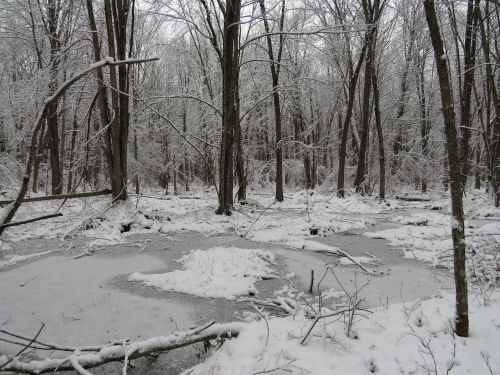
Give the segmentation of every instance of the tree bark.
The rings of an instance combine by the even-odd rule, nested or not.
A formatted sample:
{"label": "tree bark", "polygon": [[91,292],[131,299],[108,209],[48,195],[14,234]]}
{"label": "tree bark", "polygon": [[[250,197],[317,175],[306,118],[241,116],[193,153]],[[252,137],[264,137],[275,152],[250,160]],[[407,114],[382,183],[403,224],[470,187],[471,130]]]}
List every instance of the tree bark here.
{"label": "tree bark", "polygon": [[375,117],[377,132],[378,140],[379,162],[379,199],[385,200],[385,155],[384,140],[380,108],[380,96],[377,76],[374,64],[372,70],[372,78],[374,106]]}
{"label": "tree bark", "polygon": [[[270,61],[270,65],[272,81],[275,126],[276,148],[275,152],[276,156],[276,186],[275,197],[277,201],[282,202],[284,198],[283,195],[283,163],[282,132],[281,109],[279,91],[279,81],[280,67],[283,45],[283,34],[280,35],[279,52],[278,51],[277,61],[275,61],[269,25],[267,17],[267,13],[264,0],[259,0],[261,10],[265,29],[268,48],[268,54]],[[282,0],[282,9],[279,29],[282,33],[284,24],[285,0]]]}
{"label": "tree bark", "polygon": [[460,123],[460,154],[459,152],[462,182],[462,189],[465,189],[470,168],[470,149],[469,145],[472,125],[471,110],[471,100],[474,75],[476,48],[476,41],[478,18],[479,0],[468,0],[466,28],[464,47],[464,70],[463,85],[460,110],[461,110]]}
{"label": "tree bark", "polygon": [[365,38],[365,42],[363,46],[355,69],[352,68],[352,61],[349,62],[350,66],[350,78],[348,92],[348,102],[344,122],[343,122],[341,139],[339,153],[339,162],[337,184],[337,196],[343,198],[345,195],[344,186],[345,188],[345,165],[347,150],[347,144],[349,129],[353,111],[356,88],[359,75],[366,53],[368,46],[368,35],[371,31],[367,31]]}
{"label": "tree bark", "polygon": [[[486,64],[487,81],[489,85],[490,93],[493,104],[495,115],[495,117],[492,122],[493,126],[490,139],[490,129],[484,129],[483,137],[485,144],[486,153],[488,156],[488,160],[489,180],[491,180],[496,208],[500,206],[500,99],[491,65],[489,42],[482,17],[478,9],[479,14],[478,18],[484,57]],[[489,127],[489,121],[487,121],[487,127]]]}
{"label": "tree bark", "polygon": [[[102,70],[98,70],[96,73],[97,77],[98,93],[98,102],[100,115],[101,129],[105,129],[103,134],[104,140],[103,144],[107,162],[109,179],[112,190],[114,191],[113,167],[112,144],[110,122],[110,118],[108,102],[107,91]],[[99,61],[101,58],[101,52],[97,29],[93,9],[92,0],[86,0],[89,23],[92,35],[92,39],[95,61]]]}
{"label": "tree bark", "polygon": [[[51,184],[52,194],[62,194],[63,185],[60,170],[60,163],[58,109],[58,101],[52,101],[47,109],[47,124],[49,147],[49,153],[51,176]],[[61,46],[57,30],[58,26],[58,12],[55,0],[48,0],[47,5],[47,19],[50,47],[50,70],[49,95],[52,95],[58,87],[58,76],[60,61],[60,50]]]}
{"label": "tree bark", "polygon": [[454,254],[454,270],[456,293],[456,306],[455,329],[458,336],[467,337],[469,331],[468,302],[467,281],[465,263],[465,247],[464,220],[459,160],[455,122],[455,113],[446,58],[433,0],[424,0],[424,7],[434,52],[440,87],[443,118],[444,119],[450,178],[452,210],[452,234]]}
{"label": "tree bark", "polygon": [[238,101],[239,57],[239,29],[241,0],[229,0],[226,5],[224,23],[223,47],[221,63],[222,64],[223,86],[222,98],[223,108],[222,128],[221,151],[219,166],[219,195],[218,193],[219,206],[216,213],[230,215],[233,204],[233,149],[235,125],[239,120],[237,99]]}
{"label": "tree bark", "polygon": [[365,181],[365,165],[369,134],[371,105],[370,107],[370,96],[372,85],[372,72],[374,61],[374,47],[377,30],[376,24],[378,21],[380,9],[380,0],[374,0],[373,6],[370,0],[363,0],[363,6],[365,14],[365,21],[369,28],[367,43],[368,47],[365,65],[365,77],[363,93],[363,98],[361,120],[361,129],[359,155],[355,180],[354,185],[356,192],[363,194],[366,192]]}

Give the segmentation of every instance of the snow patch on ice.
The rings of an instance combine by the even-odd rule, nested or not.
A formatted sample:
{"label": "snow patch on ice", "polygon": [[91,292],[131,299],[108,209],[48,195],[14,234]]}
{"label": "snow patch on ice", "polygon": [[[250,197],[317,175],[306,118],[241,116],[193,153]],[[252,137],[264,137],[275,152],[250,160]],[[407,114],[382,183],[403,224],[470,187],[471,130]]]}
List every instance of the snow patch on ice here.
{"label": "snow patch on ice", "polygon": [[258,293],[254,283],[265,278],[278,278],[269,266],[275,259],[272,253],[264,250],[256,249],[245,249],[233,247],[217,247],[206,250],[195,250],[184,256],[177,261],[182,264],[183,269],[161,274],[152,274],[134,273],[128,277],[128,281],[139,281],[146,285],[168,291],[184,293],[202,297],[224,298],[232,300],[241,295],[254,295]]}

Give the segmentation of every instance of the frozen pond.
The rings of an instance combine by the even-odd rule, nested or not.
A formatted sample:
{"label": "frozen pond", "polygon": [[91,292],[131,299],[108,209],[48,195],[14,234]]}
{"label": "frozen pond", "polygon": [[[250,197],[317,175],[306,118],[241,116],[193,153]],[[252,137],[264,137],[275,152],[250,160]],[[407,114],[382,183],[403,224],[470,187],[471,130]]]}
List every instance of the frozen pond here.
{"label": "frozen pond", "polygon": [[[134,272],[155,273],[170,272],[181,267],[175,260],[192,250],[226,246],[270,250],[277,256],[275,270],[282,278],[257,282],[260,297],[269,297],[289,283],[285,275],[296,274],[289,280],[301,291],[309,290],[311,270],[314,270],[316,292],[317,282],[324,273],[326,263],[337,262],[338,257],[304,250],[295,250],[273,244],[257,243],[232,235],[204,236],[193,232],[173,235],[137,235],[130,238],[130,244],[104,247],[92,255],[73,259],[82,252],[80,243],[76,243],[68,250],[70,244],[46,239],[36,252],[59,248],[65,251],[30,261],[0,272],[1,289],[0,294],[0,326],[10,331],[32,336],[44,321],[46,325],[40,340],[67,345],[89,345],[103,343],[107,340],[120,340],[126,337],[133,340],[162,335],[214,319],[219,322],[236,320],[235,314],[246,306],[223,299],[203,298],[146,287],[140,283],[127,281],[127,277]],[[368,276],[356,266],[337,265],[335,272],[343,287],[350,292],[368,283],[360,293],[371,307],[390,303],[429,297],[454,286],[449,270],[429,268],[426,263],[403,259],[399,250],[384,240],[368,238],[357,233],[345,233],[314,239],[325,244],[338,247],[356,257],[367,256],[374,258],[373,269],[379,272],[379,276]],[[136,366],[129,369],[129,374],[177,374],[182,369],[197,362],[196,348],[190,347],[167,354],[134,361]],[[330,274],[322,283],[322,289],[331,288],[342,289]],[[21,242],[16,245],[20,254],[23,246],[30,246],[30,242]],[[105,374],[111,369],[106,366],[93,372]],[[1,350],[12,350],[12,346],[0,345]],[[26,247],[23,252],[34,252]]]}

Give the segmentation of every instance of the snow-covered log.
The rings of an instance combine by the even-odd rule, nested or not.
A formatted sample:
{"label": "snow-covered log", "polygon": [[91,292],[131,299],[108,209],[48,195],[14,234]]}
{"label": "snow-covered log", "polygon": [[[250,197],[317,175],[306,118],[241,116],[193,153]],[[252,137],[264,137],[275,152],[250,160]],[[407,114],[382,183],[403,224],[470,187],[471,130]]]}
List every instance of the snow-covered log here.
{"label": "snow-covered log", "polygon": [[237,337],[244,323],[232,323],[216,324],[212,321],[202,326],[191,330],[172,333],[166,336],[153,337],[142,341],[103,346],[94,352],[76,350],[70,355],[64,358],[47,358],[43,360],[33,360],[28,362],[24,362],[18,358],[9,358],[6,356],[0,356],[0,370],[18,373],[38,374],[50,372],[69,370],[75,370],[75,365],[79,368],[87,369],[96,367],[111,362],[118,361],[122,361],[126,358],[130,360],[146,356],[153,353],[167,351],[218,338],[230,338]]}

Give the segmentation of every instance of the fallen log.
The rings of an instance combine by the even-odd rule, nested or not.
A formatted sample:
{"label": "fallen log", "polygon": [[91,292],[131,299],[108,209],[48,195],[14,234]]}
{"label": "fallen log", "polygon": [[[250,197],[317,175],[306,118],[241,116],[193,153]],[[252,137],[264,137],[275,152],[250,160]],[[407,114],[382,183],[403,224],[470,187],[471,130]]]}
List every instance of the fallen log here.
{"label": "fallen log", "polygon": [[[204,325],[191,330],[172,333],[166,336],[153,337],[142,341],[117,343],[113,345],[103,346],[94,351],[83,352],[76,348],[71,355],[61,358],[47,358],[43,360],[35,360],[24,362],[17,357],[11,358],[0,356],[0,370],[18,373],[38,374],[50,372],[93,368],[111,362],[130,360],[146,356],[156,352],[167,351],[218,338],[230,338],[237,337],[244,323],[234,323],[216,324],[212,321]],[[37,340],[33,342],[40,344]]]}
{"label": "fallen log", "polygon": [[422,202],[428,202],[432,200],[430,198],[418,197],[410,197],[400,196],[396,196],[396,199],[406,201],[413,202],[417,202],[421,201]]}
{"label": "fallen log", "polygon": [[[49,196],[43,196],[39,197],[27,198],[21,200],[22,203],[27,202],[33,202],[51,200],[69,199],[80,198],[90,197],[111,194],[111,190],[105,188],[105,190],[93,192],[78,193],[72,194],[68,194]],[[13,200],[6,200],[4,201],[0,201],[0,205],[5,205],[14,202]]]}
{"label": "fallen log", "polygon": [[34,222],[51,218],[63,216],[63,214],[61,213],[58,213],[54,214],[46,215],[39,217],[22,221],[7,223],[9,224],[4,224],[0,225],[0,228],[4,228],[26,224],[33,222]]}

